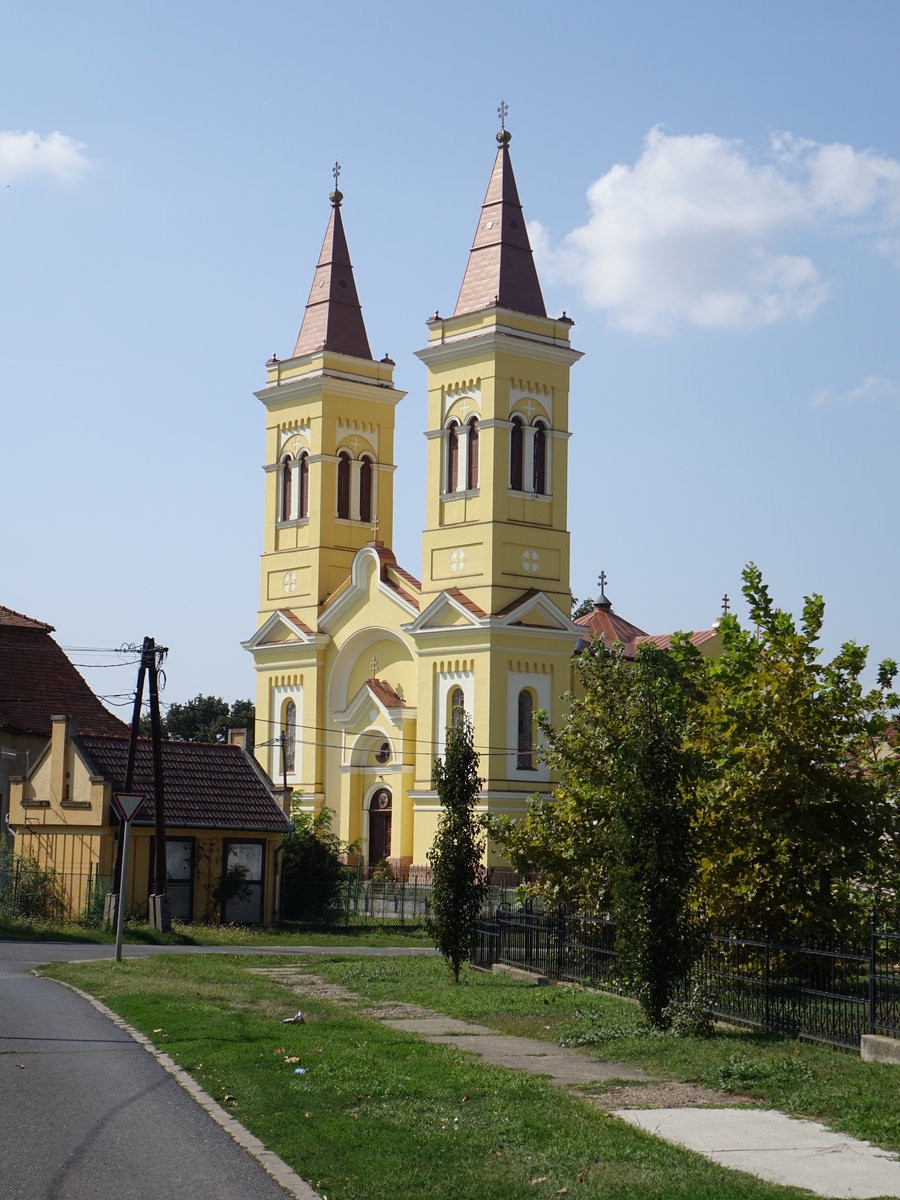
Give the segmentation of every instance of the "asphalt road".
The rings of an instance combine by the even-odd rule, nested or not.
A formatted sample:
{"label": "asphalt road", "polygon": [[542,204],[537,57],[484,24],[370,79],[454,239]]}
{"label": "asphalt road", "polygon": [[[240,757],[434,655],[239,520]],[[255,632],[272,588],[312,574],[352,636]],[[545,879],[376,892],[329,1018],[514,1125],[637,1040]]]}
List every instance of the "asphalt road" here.
{"label": "asphalt road", "polygon": [[28,974],[35,964],[52,960],[109,956],[111,948],[3,943],[0,947],[0,1191],[3,1200],[119,1200],[184,1196],[192,1200],[284,1200],[286,1194],[253,1158],[237,1145],[148,1053],[80,997],[57,984]]}
{"label": "asphalt road", "polygon": [[[80,997],[55,982],[29,974],[34,967],[52,961],[90,960],[113,957],[114,947],[107,945],[0,941],[0,1200],[162,1200],[181,1195],[188,1200],[284,1200],[287,1193],[216,1123],[142,1047]],[[142,957],[163,953],[342,953],[334,948],[155,947],[126,945],[126,957]],[[423,953],[418,948],[365,948],[347,949],[347,953],[380,955]]]}

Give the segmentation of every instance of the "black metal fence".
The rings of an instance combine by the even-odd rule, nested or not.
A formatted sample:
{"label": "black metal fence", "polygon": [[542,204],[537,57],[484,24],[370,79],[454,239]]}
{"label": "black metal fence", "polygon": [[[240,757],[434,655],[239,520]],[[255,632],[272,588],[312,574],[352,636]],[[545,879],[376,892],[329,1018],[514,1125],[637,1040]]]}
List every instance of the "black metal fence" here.
{"label": "black metal fence", "polygon": [[[420,923],[431,915],[431,884],[414,881],[384,881],[364,878],[361,874],[353,874],[331,883],[305,882],[284,889],[281,900],[282,922],[309,925],[386,923]],[[499,905],[506,903],[514,894],[514,885],[488,888],[485,897],[486,912],[491,912]]]}
{"label": "black metal fence", "polygon": [[[766,935],[750,937],[700,930],[698,955],[688,985],[716,1018],[786,1035],[821,1041],[836,1046],[858,1048],[861,1034],[876,1033],[900,1038],[900,931],[879,929],[873,918],[866,946],[796,946],[772,940]],[[614,922],[606,919],[501,906],[491,913],[483,913],[476,925],[470,958],[472,965],[487,968],[499,962],[552,978],[623,991],[617,975]]]}

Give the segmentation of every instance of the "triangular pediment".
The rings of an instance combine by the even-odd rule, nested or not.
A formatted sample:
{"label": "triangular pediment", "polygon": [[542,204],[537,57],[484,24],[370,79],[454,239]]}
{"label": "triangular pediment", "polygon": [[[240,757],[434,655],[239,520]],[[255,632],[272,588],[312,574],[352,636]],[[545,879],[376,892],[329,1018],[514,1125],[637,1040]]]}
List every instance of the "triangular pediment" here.
{"label": "triangular pediment", "polygon": [[367,680],[357,691],[344,710],[333,715],[335,723],[355,732],[375,724],[379,719],[399,729],[403,722],[415,718],[416,709],[405,704],[391,689],[379,681]]}
{"label": "triangular pediment", "polygon": [[524,595],[519,603],[509,606],[498,618],[501,624],[508,626],[525,626],[561,632],[570,633],[577,637],[582,633],[579,627],[554,604],[544,593],[532,591]]}
{"label": "triangular pediment", "polygon": [[241,643],[243,647],[251,652],[261,648],[283,645],[298,645],[307,644],[315,640],[316,635],[298,616],[289,610],[275,610],[251,638]]}
{"label": "triangular pediment", "polygon": [[414,634],[434,630],[454,628],[477,629],[483,627],[487,619],[485,614],[457,589],[439,593],[407,629],[409,633]]}

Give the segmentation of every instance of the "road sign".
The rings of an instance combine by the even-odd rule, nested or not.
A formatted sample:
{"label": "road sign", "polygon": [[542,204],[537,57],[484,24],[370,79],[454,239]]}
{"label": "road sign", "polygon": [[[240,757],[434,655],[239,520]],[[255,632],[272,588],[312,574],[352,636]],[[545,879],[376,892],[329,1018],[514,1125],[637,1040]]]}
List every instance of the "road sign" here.
{"label": "road sign", "polygon": [[112,798],[115,808],[126,823],[130,823],[140,809],[147,797],[145,793],[136,793],[114,792]]}

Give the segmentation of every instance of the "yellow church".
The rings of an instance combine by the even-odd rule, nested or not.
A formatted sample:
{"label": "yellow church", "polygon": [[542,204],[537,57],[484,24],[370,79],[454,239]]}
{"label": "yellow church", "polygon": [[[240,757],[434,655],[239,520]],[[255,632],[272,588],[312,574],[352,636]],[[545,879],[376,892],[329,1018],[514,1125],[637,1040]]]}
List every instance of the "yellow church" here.
{"label": "yellow church", "polygon": [[396,406],[405,394],[393,386],[393,361],[372,357],[355,284],[337,187],[301,327],[291,358],[268,360],[266,385],[256,394],[266,412],[265,517],[257,632],[243,644],[255,659],[259,760],[273,778],[286,784],[303,810],[332,809],[334,832],[358,846],[365,867],[387,860],[398,877],[422,877],[441,808],[432,781],[433,759],[444,751],[446,731],[461,709],[471,717],[483,780],[482,811],[521,816],[531,793],[548,788],[551,778],[539,755],[534,714],[540,709],[559,722],[575,644],[585,630],[571,619],[567,478],[569,373],[581,355],[570,343],[571,319],[547,315],[516,187],[506,128],[500,128],[497,151],[453,316],[429,319],[426,345],[417,354],[427,368],[427,478],[421,580],[400,565],[391,550],[394,501],[394,427]]}

